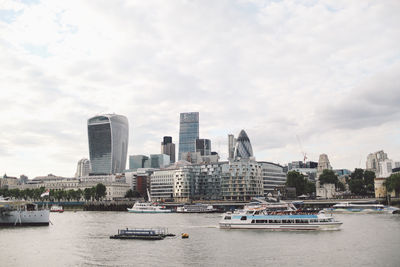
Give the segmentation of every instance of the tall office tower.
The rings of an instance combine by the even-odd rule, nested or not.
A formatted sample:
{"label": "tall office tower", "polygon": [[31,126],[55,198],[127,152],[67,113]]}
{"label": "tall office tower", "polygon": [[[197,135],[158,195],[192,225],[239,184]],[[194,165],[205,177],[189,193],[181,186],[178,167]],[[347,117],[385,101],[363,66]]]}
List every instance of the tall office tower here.
{"label": "tall office tower", "polygon": [[88,121],[88,134],[89,144],[90,160],[92,169],[91,174],[112,174],[124,172],[126,165],[129,130],[128,119],[125,116],[113,114],[105,114],[90,118]]}
{"label": "tall office tower", "polygon": [[188,113],[180,113],[180,122],[179,145],[179,152],[178,159],[181,160],[182,158],[182,153],[186,153],[189,152],[194,153],[196,150],[196,141],[199,137],[199,112],[192,112]]}
{"label": "tall office tower", "polygon": [[211,140],[207,139],[196,139],[196,152],[200,152],[200,155],[203,156],[207,156],[211,155]]}
{"label": "tall office tower", "polygon": [[77,166],[77,170],[75,176],[76,177],[78,178],[84,176],[88,176],[91,170],[90,161],[88,159],[84,158],[80,160],[79,159]]}
{"label": "tall office tower", "polygon": [[242,129],[237,139],[234,152],[234,156],[235,160],[246,159],[253,157],[253,153],[251,144],[249,139],[245,131],[243,130]]}
{"label": "tall office tower", "polygon": [[170,160],[172,164],[173,163],[175,162],[175,145],[176,144],[172,143],[172,137],[168,136],[164,136],[163,138],[163,142],[161,142],[161,154],[165,154],[170,156]]}
{"label": "tall office tower", "polygon": [[234,154],[235,146],[236,141],[233,134],[228,134],[228,160],[232,160],[234,158]]}

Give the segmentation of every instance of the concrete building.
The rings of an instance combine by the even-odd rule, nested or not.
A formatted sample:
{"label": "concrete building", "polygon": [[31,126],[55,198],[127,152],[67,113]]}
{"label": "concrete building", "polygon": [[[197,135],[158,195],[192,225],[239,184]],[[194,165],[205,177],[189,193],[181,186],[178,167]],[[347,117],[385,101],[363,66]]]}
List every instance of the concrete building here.
{"label": "concrete building", "polygon": [[230,161],[234,159],[234,152],[236,143],[236,139],[235,139],[233,134],[228,134],[228,160]]}
{"label": "concrete building", "polygon": [[174,169],[169,169],[155,170],[153,174],[151,175],[150,180],[150,190],[151,198],[155,200],[166,200],[173,199],[174,193],[174,181],[176,170],[176,169],[172,168]]}
{"label": "concrete building", "polygon": [[[322,153],[319,157],[318,165],[317,170],[316,191],[316,195],[317,197],[326,198],[332,198],[335,194],[332,190],[332,185],[330,184],[325,184],[321,186],[319,182],[319,177],[323,172],[325,170],[332,170],[332,166],[331,166],[327,155]],[[333,185],[334,190],[335,189],[335,185]]]}
{"label": "concrete building", "polygon": [[387,154],[382,150],[381,150],[374,153],[370,153],[367,157],[366,166],[366,170],[373,171],[375,172],[376,177],[379,177],[380,170],[380,166],[379,163],[383,161],[388,159]]}
{"label": "concrete building", "polygon": [[389,177],[392,173],[392,170],[394,166],[394,164],[393,160],[388,159],[384,159],[384,160],[379,161],[378,166],[378,175],[375,175],[380,178],[385,178]]}
{"label": "concrete building", "polygon": [[19,183],[17,177],[15,177],[7,176],[5,173],[1,179],[0,177],[0,188],[7,189],[11,189],[16,187]]}
{"label": "concrete building", "polygon": [[127,118],[125,116],[113,114],[105,114],[90,118],[88,121],[88,134],[90,158],[92,173],[96,175],[99,174],[109,174],[122,173],[126,168],[127,151],[129,132],[129,126]]}
{"label": "concrete building", "polygon": [[192,153],[196,152],[196,141],[199,137],[199,112],[190,112],[188,113],[180,113],[180,121],[179,144],[179,153],[178,157],[181,161],[183,153],[188,153],[188,152]]}
{"label": "concrete building", "polygon": [[77,170],[75,176],[76,177],[78,178],[84,176],[88,176],[91,171],[91,167],[90,162],[88,159],[84,158],[80,160],[79,159],[77,166]]}
{"label": "concrete building", "polygon": [[172,137],[168,136],[164,136],[163,138],[163,142],[161,142],[161,154],[165,154],[170,156],[170,163],[174,163],[175,161],[175,145],[176,144],[172,143]]}

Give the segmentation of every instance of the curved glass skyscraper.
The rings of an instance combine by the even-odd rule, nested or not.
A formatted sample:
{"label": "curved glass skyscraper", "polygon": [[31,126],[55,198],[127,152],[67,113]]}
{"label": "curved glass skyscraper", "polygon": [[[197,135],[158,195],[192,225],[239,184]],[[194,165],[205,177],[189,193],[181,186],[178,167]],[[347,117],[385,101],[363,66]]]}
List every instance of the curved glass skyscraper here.
{"label": "curved glass skyscraper", "polygon": [[125,116],[113,114],[105,114],[90,118],[88,121],[88,135],[90,159],[92,169],[91,174],[111,174],[120,173],[124,171],[126,167],[127,153],[129,130],[129,126],[127,118]]}
{"label": "curved glass skyscraper", "polygon": [[245,131],[243,130],[242,129],[236,141],[236,144],[234,154],[234,158],[236,159],[240,158],[241,159],[247,159],[251,157],[253,157],[253,152],[251,144],[249,139]]}
{"label": "curved glass skyscraper", "polygon": [[182,158],[182,153],[192,152],[191,153],[196,152],[196,141],[199,137],[199,112],[191,112],[189,113],[180,113],[180,121],[179,144],[179,153],[178,157],[180,161]]}

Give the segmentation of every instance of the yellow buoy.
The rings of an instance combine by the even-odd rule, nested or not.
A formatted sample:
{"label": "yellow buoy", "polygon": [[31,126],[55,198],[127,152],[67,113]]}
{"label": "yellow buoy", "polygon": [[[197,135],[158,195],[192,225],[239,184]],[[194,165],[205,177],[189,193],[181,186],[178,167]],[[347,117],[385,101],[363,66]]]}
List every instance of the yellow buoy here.
{"label": "yellow buoy", "polygon": [[182,233],[182,238],[189,238],[189,234],[187,233]]}

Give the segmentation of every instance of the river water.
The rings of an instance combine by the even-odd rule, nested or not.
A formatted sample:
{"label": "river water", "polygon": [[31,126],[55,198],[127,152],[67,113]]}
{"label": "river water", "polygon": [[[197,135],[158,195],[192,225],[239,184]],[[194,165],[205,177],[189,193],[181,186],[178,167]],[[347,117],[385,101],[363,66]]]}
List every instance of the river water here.
{"label": "river water", "polygon": [[[268,266],[400,266],[400,215],[344,214],[334,216],[343,223],[340,231],[306,232],[274,232],[263,230],[224,230],[217,227],[221,214],[133,214],[125,212],[90,212],[86,211],[53,213],[50,218],[53,224],[47,227],[0,228],[0,266]],[[176,238],[168,238],[158,241],[130,240],[119,240],[109,239],[110,235],[116,234],[118,229],[129,227],[157,227],[167,227],[170,232],[177,234]],[[184,232],[190,235],[190,239],[181,239],[179,235]]]}

